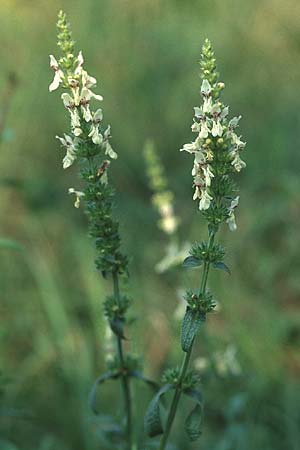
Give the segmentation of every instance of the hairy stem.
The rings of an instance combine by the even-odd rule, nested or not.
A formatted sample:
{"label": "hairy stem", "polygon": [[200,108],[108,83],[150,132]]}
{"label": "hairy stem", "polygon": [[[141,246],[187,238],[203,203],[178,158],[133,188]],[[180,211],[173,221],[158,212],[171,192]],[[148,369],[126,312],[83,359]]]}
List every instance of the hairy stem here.
{"label": "hairy stem", "polygon": [[[182,384],[186,375],[188,369],[191,356],[193,348],[194,340],[188,352],[184,354],[183,360],[179,376],[179,378],[172,401],[170,407],[166,424],[165,430],[160,442],[159,450],[164,450],[166,447],[173,423],[176,415],[177,409],[181,395]],[[201,294],[205,294],[210,264],[209,262],[205,262],[204,264],[200,286],[200,290]],[[213,244],[216,232],[212,232],[209,236],[208,245],[210,249]]]}
{"label": "hairy stem", "polygon": [[[132,408],[131,401],[130,384],[124,359],[124,354],[122,340],[118,335],[117,338],[117,345],[118,353],[122,374],[121,381],[122,379],[122,386],[124,402],[124,406],[126,417],[126,426],[127,446],[127,450],[132,450]],[[116,300],[119,305],[120,303],[120,297],[119,282],[118,273],[114,272],[113,277],[114,295]]]}

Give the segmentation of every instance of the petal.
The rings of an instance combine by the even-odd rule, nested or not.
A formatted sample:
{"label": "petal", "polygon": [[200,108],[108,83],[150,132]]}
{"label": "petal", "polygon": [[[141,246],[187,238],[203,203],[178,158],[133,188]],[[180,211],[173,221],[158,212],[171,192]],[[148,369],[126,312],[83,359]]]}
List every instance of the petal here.
{"label": "petal", "polygon": [[199,118],[203,116],[203,113],[202,109],[198,107],[194,107],[194,113],[195,117]]}
{"label": "petal", "polygon": [[91,91],[89,91],[91,95],[91,97],[92,97],[99,101],[103,101],[103,97],[100,95],[96,94]]}
{"label": "petal", "polygon": [[93,118],[94,122],[100,122],[103,118],[103,114],[102,109],[99,108],[99,110],[98,108],[94,114],[94,117]]}
{"label": "petal", "polygon": [[63,93],[61,96],[61,98],[63,101],[65,107],[68,108],[73,107],[74,105],[74,99],[67,93]]}
{"label": "petal", "polygon": [[50,66],[53,70],[57,71],[55,70],[58,70],[59,66],[57,61],[56,59],[53,55],[49,55],[50,59]]}
{"label": "petal", "polygon": [[201,86],[201,91],[202,95],[208,96],[211,92],[211,86],[208,80],[206,79],[204,79]]}
{"label": "petal", "polygon": [[111,136],[111,127],[109,124],[108,126],[104,133],[104,138],[107,139]]}
{"label": "petal", "polygon": [[109,142],[107,142],[106,147],[105,155],[106,154],[108,154],[110,158],[115,159],[117,159],[118,155],[117,154],[112,148]]}
{"label": "petal", "polygon": [[52,82],[49,86],[49,91],[52,92],[56,90],[58,88],[61,81],[60,71],[56,71]]}

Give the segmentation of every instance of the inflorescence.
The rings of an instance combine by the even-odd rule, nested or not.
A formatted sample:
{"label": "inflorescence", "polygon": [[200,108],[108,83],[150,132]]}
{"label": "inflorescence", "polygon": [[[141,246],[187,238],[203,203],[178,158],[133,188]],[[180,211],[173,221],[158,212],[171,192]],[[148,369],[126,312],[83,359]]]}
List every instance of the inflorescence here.
{"label": "inflorescence", "polygon": [[225,86],[219,79],[219,75],[216,71],[215,58],[210,42],[206,40],[203,46],[200,64],[202,81],[201,89],[202,105],[194,108],[194,122],[191,128],[198,135],[193,142],[185,144],[181,150],[193,154],[194,158],[194,164],[192,172],[194,189],[193,199],[199,201],[199,208],[215,229],[224,221],[228,223],[230,230],[236,230],[236,225],[234,212],[240,198],[236,195],[236,186],[232,179],[232,174],[239,172],[246,166],[240,155],[246,145],[236,133],[241,116],[228,119],[229,107],[224,105],[220,99],[220,95]]}

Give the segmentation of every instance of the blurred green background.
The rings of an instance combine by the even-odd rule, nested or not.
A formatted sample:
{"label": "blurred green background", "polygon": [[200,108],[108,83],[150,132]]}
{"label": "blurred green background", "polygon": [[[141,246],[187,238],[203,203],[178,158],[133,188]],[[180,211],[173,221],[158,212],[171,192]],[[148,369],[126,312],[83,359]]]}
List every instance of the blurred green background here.
{"label": "blurred green background", "polygon": [[[7,450],[92,450],[110,448],[100,441],[104,418],[92,417],[87,404],[87,396],[94,379],[104,369],[105,344],[101,302],[109,287],[95,271],[93,264],[93,246],[86,234],[86,218],[75,209],[66,189],[76,187],[77,167],[62,171],[61,162],[63,154],[54,136],[67,130],[68,119],[57,93],[49,95],[48,86],[52,79],[48,54],[57,54],[55,22],[58,10],[62,8],[68,13],[79,50],[83,50],[88,71],[98,79],[98,90],[104,97],[103,107],[106,121],[112,125],[114,146],[120,157],[112,166],[112,180],[117,190],[116,216],[121,220],[124,247],[132,259],[130,287],[136,320],[131,330],[131,349],[143,356],[145,373],[158,379],[164,367],[179,362],[179,321],[173,316],[179,305],[177,289],[189,287],[196,278],[178,267],[159,276],[153,267],[163,258],[168,241],[157,227],[157,215],[151,204],[142,151],[146,140],[152,139],[166,168],[170,187],[175,194],[176,214],[181,218],[180,239],[192,242],[207,235],[192,200],[191,171],[192,159],[178,151],[191,137],[192,108],[199,104],[199,68],[197,63],[204,38],[209,37],[214,45],[222,81],[226,84],[223,98],[231,107],[231,115],[243,114],[240,129],[247,144],[245,156],[247,168],[239,177],[241,196],[236,234],[223,229],[221,238],[228,250],[228,261],[233,275],[218,273],[209,278],[221,306],[217,315],[211,315],[198,341],[195,356],[201,371],[206,402],[202,439],[190,447],[180,425],[174,427],[173,440],[179,449],[248,450],[298,450],[300,440],[300,282],[299,278],[300,216],[299,138],[300,102],[300,3],[296,0],[169,0],[51,0],[1,0],[0,11],[1,46],[0,90],[2,114],[9,103],[0,149],[0,177],[1,237],[17,242],[21,249],[12,244],[0,249],[0,403],[0,449]],[[100,404],[106,415],[115,412],[119,394],[117,383],[102,392]],[[141,417],[151,394],[138,384],[136,414]]]}

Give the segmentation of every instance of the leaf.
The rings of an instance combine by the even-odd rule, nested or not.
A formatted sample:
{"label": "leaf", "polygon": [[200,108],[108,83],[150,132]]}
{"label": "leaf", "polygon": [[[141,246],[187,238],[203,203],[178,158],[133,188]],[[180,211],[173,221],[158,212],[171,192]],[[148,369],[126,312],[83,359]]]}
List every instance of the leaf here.
{"label": "leaf", "polygon": [[226,264],[222,262],[216,262],[212,264],[214,268],[220,269],[225,271],[230,275],[231,275],[231,271],[230,270]]}
{"label": "leaf", "polygon": [[110,326],[115,335],[119,336],[121,339],[126,340],[126,338],[124,335],[124,327],[125,323],[124,319],[119,318],[115,318],[110,321]]}
{"label": "leaf", "polygon": [[198,311],[194,311],[188,307],[185,314],[182,325],[181,332],[181,345],[184,352],[188,352],[194,339],[200,328],[201,324],[205,319],[204,315]]}
{"label": "leaf", "polygon": [[196,405],[188,416],[185,422],[185,429],[187,433],[190,440],[193,441],[197,440],[201,434],[201,423],[203,407],[203,401],[201,392],[199,390],[190,388],[183,390],[184,394],[190,397],[196,401]]}
{"label": "leaf", "polygon": [[120,375],[120,373],[113,372],[109,371],[100,376],[94,383],[94,384],[89,395],[89,404],[92,410],[95,414],[99,413],[96,405],[97,401],[97,389],[99,385],[110,379],[117,379]]}
{"label": "leaf", "polygon": [[155,390],[155,391],[159,389],[159,384],[151,380],[144,376],[141,372],[137,371],[133,371],[128,373],[129,376],[136,378],[146,383],[150,387]]}
{"label": "leaf", "polygon": [[171,384],[166,384],[159,390],[150,403],[147,409],[145,416],[144,423],[145,431],[150,437],[154,437],[158,435],[163,433],[163,428],[160,413],[159,403],[162,396],[167,392],[175,388],[175,386]]}
{"label": "leaf", "polygon": [[183,267],[186,268],[193,268],[201,266],[203,264],[203,260],[200,259],[195,257],[196,256],[188,256],[183,262]]}
{"label": "leaf", "polygon": [[5,249],[10,249],[14,250],[23,251],[24,249],[19,243],[13,240],[5,238],[0,238],[0,249],[4,248]]}

